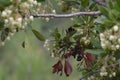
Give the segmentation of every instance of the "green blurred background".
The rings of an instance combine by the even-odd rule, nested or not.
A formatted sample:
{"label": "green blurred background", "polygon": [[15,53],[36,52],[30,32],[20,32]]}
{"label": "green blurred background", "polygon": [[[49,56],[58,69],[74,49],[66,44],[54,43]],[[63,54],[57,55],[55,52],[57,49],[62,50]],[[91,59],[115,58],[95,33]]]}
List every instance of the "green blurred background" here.
{"label": "green blurred background", "polygon": [[[80,76],[80,72],[77,71],[76,68],[77,63],[72,61],[74,60],[73,59],[71,60],[73,65],[73,70],[72,74],[68,77],[66,77],[63,73],[63,76],[60,76],[56,74],[52,74],[52,66],[58,61],[55,59],[50,57],[50,53],[43,47],[44,43],[45,42],[40,42],[34,35],[31,31],[31,27],[37,30],[43,34],[46,38],[49,38],[50,32],[54,30],[54,28],[58,27],[58,29],[62,31],[68,27],[70,27],[73,23],[74,22],[69,19],[59,18],[61,19],[56,18],[58,19],[50,19],[49,23],[42,19],[36,19],[28,25],[25,31],[22,30],[18,32],[12,37],[11,36],[11,40],[6,42],[5,45],[6,46],[0,46],[0,80],[78,80]],[[57,10],[57,13],[61,13],[59,9],[61,8],[57,7],[55,1],[53,4]],[[5,2],[7,2],[7,0],[0,0],[0,7],[2,6],[1,4]],[[24,40],[25,42],[25,48],[23,48],[21,44],[22,44]],[[50,0],[53,1],[55,0]]]}
{"label": "green blurred background", "polygon": [[[52,74],[52,65],[53,65],[58,61],[55,59],[50,57],[50,54],[43,46],[44,43],[39,41],[34,35],[29,28],[25,31],[27,32],[21,31],[17,32],[11,39],[11,40],[6,42],[5,46],[1,46],[0,49],[0,80],[78,80],[80,76],[80,74],[76,69],[76,63],[72,63],[74,68],[72,69],[74,69],[70,77],[66,77],[63,73],[63,76],[59,77],[61,76],[54,74]],[[39,19],[35,19],[28,27],[31,25],[33,28],[39,30],[45,37],[49,36],[50,32],[48,31],[52,31],[55,27],[57,27],[62,30],[71,25],[71,21],[67,19],[53,19],[48,22],[47,22],[44,20]],[[23,41],[27,42],[25,43],[26,45],[24,49],[21,44],[22,44]]]}

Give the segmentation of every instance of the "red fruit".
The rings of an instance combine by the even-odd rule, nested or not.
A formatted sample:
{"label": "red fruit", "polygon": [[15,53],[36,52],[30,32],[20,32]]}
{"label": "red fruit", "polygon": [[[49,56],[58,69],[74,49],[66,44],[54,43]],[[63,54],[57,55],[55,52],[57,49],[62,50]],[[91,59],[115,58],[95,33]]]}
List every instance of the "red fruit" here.
{"label": "red fruit", "polygon": [[56,64],[52,66],[53,68],[53,73],[55,73],[58,72],[56,73],[61,72],[61,76],[62,75],[62,71],[63,67],[61,60],[59,60]]}
{"label": "red fruit", "polygon": [[94,55],[93,55],[90,53],[86,53],[84,57],[85,61],[85,64],[88,70],[90,67],[90,63],[95,60]]}
{"label": "red fruit", "polygon": [[91,54],[91,53],[87,53],[85,54],[87,59],[87,60],[94,61],[95,60],[94,55]]}
{"label": "red fruit", "polygon": [[72,67],[68,59],[65,59],[64,69],[64,73],[67,75],[65,76],[69,76],[70,75],[72,71]]}

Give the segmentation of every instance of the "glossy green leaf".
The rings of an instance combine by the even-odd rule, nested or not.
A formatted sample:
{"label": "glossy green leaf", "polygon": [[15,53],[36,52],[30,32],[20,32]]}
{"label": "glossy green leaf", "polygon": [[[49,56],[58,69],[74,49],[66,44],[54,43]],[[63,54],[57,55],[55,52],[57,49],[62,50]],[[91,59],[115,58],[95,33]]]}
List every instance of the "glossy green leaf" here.
{"label": "glossy green leaf", "polygon": [[43,35],[39,32],[33,29],[32,31],[37,38],[41,41],[45,41],[45,39]]}

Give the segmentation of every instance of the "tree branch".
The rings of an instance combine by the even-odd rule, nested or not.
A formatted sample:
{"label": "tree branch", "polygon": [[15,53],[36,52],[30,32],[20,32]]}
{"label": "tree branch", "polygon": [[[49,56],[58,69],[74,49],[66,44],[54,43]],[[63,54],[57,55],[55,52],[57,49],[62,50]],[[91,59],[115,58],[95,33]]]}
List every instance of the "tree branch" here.
{"label": "tree branch", "polygon": [[[79,80],[83,80],[85,78],[90,77],[88,76],[96,74],[100,72],[100,69],[97,70],[92,72],[91,72],[80,78]],[[114,67],[120,64],[120,62],[118,62],[107,66],[106,68],[109,68]]]}
{"label": "tree branch", "polygon": [[77,16],[84,16],[84,15],[88,16],[101,15],[101,12],[99,11],[93,11],[91,12],[80,12],[68,14],[35,14],[31,15],[35,18],[42,17],[48,17],[61,18],[69,18]]}
{"label": "tree branch", "polygon": [[105,6],[108,5],[100,0],[92,0],[97,4],[103,6]]}

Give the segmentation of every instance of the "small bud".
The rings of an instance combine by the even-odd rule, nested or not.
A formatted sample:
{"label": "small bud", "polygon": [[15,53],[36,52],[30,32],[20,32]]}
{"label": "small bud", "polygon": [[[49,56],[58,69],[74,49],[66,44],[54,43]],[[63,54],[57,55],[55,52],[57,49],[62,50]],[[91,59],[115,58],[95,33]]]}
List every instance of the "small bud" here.
{"label": "small bud", "polygon": [[100,38],[104,38],[105,37],[103,33],[100,33]]}
{"label": "small bud", "polygon": [[56,13],[56,11],[54,10],[51,11],[54,13]]}
{"label": "small bud", "polygon": [[114,32],[117,32],[119,28],[116,24],[113,28]]}
{"label": "small bud", "polygon": [[8,19],[5,19],[4,22],[7,23],[8,23]]}
{"label": "small bud", "polygon": [[11,18],[10,16],[9,21],[13,22],[14,20],[12,16]]}
{"label": "small bud", "polygon": [[116,72],[114,72],[111,74],[115,77],[116,76]]}
{"label": "small bud", "polygon": [[39,3],[38,2],[38,6],[41,6],[43,4]]}
{"label": "small bud", "polygon": [[85,45],[87,45],[91,42],[88,40],[87,40],[85,41]]}
{"label": "small bud", "polygon": [[7,14],[9,15],[13,12],[11,10],[6,10]]}
{"label": "small bud", "polygon": [[101,42],[101,46],[104,50],[106,48],[106,44],[102,43]]}
{"label": "small bud", "polygon": [[32,4],[37,5],[37,1],[36,0],[32,2],[34,3]]}
{"label": "small bud", "polygon": [[100,76],[103,77],[104,75],[104,73],[102,72],[100,72]]}
{"label": "small bud", "polygon": [[21,17],[16,20],[21,23],[22,22],[22,18]]}
{"label": "small bud", "polygon": [[52,58],[55,57],[54,53],[51,53],[51,56]]}
{"label": "small bud", "polygon": [[7,36],[6,40],[10,40],[10,36]]}
{"label": "small bud", "polygon": [[116,45],[116,49],[120,49],[120,45]]}
{"label": "small bud", "polygon": [[104,76],[107,76],[108,73],[106,72],[104,72]]}
{"label": "small bud", "polygon": [[114,41],[116,40],[116,36],[110,35],[109,40]]}
{"label": "small bud", "polygon": [[88,76],[87,80],[91,80],[90,76],[89,78]]}
{"label": "small bud", "polygon": [[6,17],[7,15],[6,11],[3,11],[1,15],[2,17]]}
{"label": "small bud", "polygon": [[34,18],[35,17],[31,16],[29,18],[32,22]]}
{"label": "small bud", "polygon": [[23,29],[25,29],[25,26],[20,27]]}
{"label": "small bud", "polygon": [[50,18],[45,18],[48,23],[49,19]]}
{"label": "small bud", "polygon": [[101,72],[105,72],[106,70],[107,69],[103,66],[101,69]]}
{"label": "small bud", "polygon": [[110,73],[109,77],[111,78],[112,76]]}
{"label": "small bud", "polygon": [[112,60],[115,61],[117,59],[114,57],[112,57]]}
{"label": "small bud", "polygon": [[26,2],[24,2],[23,5],[24,7],[29,8],[30,6],[30,4]]}
{"label": "small bud", "polygon": [[50,51],[50,48],[47,48],[48,51]]}
{"label": "small bud", "polygon": [[75,19],[71,18],[69,19],[73,21]]}

